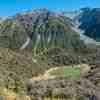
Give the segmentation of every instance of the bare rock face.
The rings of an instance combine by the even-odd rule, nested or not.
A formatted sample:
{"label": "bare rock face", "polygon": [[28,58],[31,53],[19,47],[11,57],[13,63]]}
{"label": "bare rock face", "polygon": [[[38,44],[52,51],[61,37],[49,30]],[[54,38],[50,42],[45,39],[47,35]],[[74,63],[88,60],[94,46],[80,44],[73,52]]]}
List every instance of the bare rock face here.
{"label": "bare rock face", "polygon": [[27,90],[28,94],[32,99],[33,100],[37,100],[45,98],[50,98],[54,99],[55,98],[59,98],[65,100],[100,100],[99,95],[98,97],[98,93],[99,93],[97,88],[89,81],[83,78],[77,79],[78,78],[73,79],[72,77],[72,79],[64,78],[59,78],[55,79],[46,80],[38,81],[34,81],[34,80],[30,82],[27,86]]}

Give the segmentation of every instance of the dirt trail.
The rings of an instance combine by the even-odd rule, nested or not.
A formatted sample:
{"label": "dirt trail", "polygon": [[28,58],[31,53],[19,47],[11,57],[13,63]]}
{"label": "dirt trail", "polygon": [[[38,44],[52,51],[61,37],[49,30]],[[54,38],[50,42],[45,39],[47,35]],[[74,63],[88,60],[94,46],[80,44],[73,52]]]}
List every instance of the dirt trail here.
{"label": "dirt trail", "polygon": [[[45,80],[52,79],[56,78],[56,76],[50,75],[50,71],[51,72],[60,68],[65,68],[68,66],[66,66],[61,67],[57,67],[49,69],[50,70],[45,71],[43,75],[40,75],[36,77],[34,77],[31,79],[37,81],[41,80]],[[86,64],[83,64],[79,65],[69,66],[68,67],[72,67],[73,68],[74,67],[82,69],[81,70],[81,72],[82,74],[89,71],[90,69],[90,67]]]}

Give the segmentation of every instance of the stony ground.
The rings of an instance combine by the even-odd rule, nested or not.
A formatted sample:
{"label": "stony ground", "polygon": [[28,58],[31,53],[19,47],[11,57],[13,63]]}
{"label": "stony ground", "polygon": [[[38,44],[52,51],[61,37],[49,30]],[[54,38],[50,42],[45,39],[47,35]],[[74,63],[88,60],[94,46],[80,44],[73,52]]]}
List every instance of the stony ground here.
{"label": "stony ground", "polygon": [[[62,49],[58,48],[54,48],[47,51],[37,55],[34,55],[30,50],[25,51],[21,51],[5,49],[0,49],[0,75],[0,86],[8,91],[11,91],[11,95],[14,94],[18,96],[22,95],[30,97],[30,100],[43,100],[53,98],[52,100],[58,99],[56,98],[62,98],[59,100],[100,100],[99,97],[100,80],[100,62],[99,64],[100,58],[100,51],[99,47],[95,52],[95,50],[86,52],[87,51],[81,52],[77,52],[69,51]],[[55,69],[65,66],[71,66],[76,65],[78,64],[86,64],[88,65],[90,70],[80,77],[71,78],[65,77],[52,77],[44,73],[49,71]],[[83,70],[88,70],[88,67],[87,67]],[[26,99],[22,99],[20,96],[21,100],[25,100]],[[68,93],[68,95],[66,91],[70,91]],[[33,80],[32,78],[33,76]]]}

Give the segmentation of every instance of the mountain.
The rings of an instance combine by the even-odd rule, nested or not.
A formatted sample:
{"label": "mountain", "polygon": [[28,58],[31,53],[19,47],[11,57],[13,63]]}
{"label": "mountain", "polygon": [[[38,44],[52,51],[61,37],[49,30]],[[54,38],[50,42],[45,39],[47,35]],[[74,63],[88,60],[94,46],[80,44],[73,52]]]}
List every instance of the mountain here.
{"label": "mountain", "polygon": [[82,10],[83,12],[80,18],[80,20],[82,24],[80,26],[81,29],[85,30],[84,34],[96,40],[96,41],[100,41],[100,27],[99,29],[100,23],[100,8],[93,8],[95,9],[89,8],[83,8]]}
{"label": "mountain", "polygon": [[74,23],[75,27],[74,29],[79,31],[80,32],[82,36],[81,36],[85,41],[85,39],[88,40],[89,43],[93,39],[99,42],[100,40],[100,27],[99,29],[100,23],[100,19],[99,21],[100,17],[100,8],[93,8],[85,7],[87,8],[82,8],[78,11],[69,12],[65,12],[64,15],[65,16],[70,17],[68,18],[72,19],[73,23]]}
{"label": "mountain", "polygon": [[[100,13],[100,9],[98,8],[90,8],[86,7],[88,8],[83,8],[79,10],[75,11],[63,12],[58,13],[50,11],[46,9],[38,9],[21,13],[16,14],[16,15],[11,17],[1,18],[0,23],[0,47],[6,47],[14,49],[21,49],[30,48],[34,50],[41,49],[45,49],[49,48],[54,47],[73,48],[73,45],[78,44],[83,41],[86,43],[93,43],[98,45],[99,43],[98,44],[100,37],[100,31],[99,27],[100,21],[99,22]],[[76,39],[77,41],[77,43],[75,43]],[[73,43],[72,43],[73,41],[75,42]]]}
{"label": "mountain", "polygon": [[[0,98],[4,98],[4,100],[40,100],[48,99],[53,100],[57,99],[62,100],[100,100],[100,72],[99,74],[100,68],[100,46],[96,47],[94,38],[89,36],[85,34],[85,29],[81,28],[82,23],[87,20],[83,17],[83,11],[64,12],[58,13],[50,11],[46,9],[38,9],[31,11],[27,11],[23,13],[16,14],[15,16],[5,18],[5,19],[1,18],[0,21]],[[66,76],[62,76],[57,70],[58,76],[54,76],[44,73],[56,68],[60,68],[60,72],[65,73]],[[73,70],[77,71],[76,69],[79,65],[80,72],[80,76],[75,76]],[[62,68],[71,68],[72,70],[66,72],[65,69],[63,72]],[[83,69],[82,64],[87,69],[83,75]],[[72,77],[66,74],[71,74],[70,73],[74,75]],[[14,99],[14,94],[18,95]],[[95,43],[93,45],[88,43]],[[90,22],[87,24],[89,27]],[[10,98],[12,95],[13,99]]]}
{"label": "mountain", "polygon": [[15,49],[21,49],[30,48],[34,50],[40,49],[42,50],[48,48],[54,47],[69,48],[76,48],[81,46],[82,44],[83,46],[83,42],[80,38],[80,35],[72,29],[73,24],[72,23],[71,19],[70,19],[67,17],[63,16],[63,14],[59,14],[54,12],[52,12],[46,9],[39,9],[37,10],[29,11],[22,13],[16,15],[12,17],[10,17],[3,21],[0,27],[0,47],[5,47]]}

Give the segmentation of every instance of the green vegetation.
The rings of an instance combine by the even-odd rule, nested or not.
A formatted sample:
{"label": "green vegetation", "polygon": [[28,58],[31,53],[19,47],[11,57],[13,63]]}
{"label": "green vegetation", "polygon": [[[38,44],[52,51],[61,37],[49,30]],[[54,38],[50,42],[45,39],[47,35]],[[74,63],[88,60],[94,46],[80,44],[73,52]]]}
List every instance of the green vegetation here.
{"label": "green vegetation", "polygon": [[64,75],[67,76],[80,76],[81,71],[80,70],[79,68],[64,68],[63,71],[64,71]]}
{"label": "green vegetation", "polygon": [[14,49],[20,49],[26,42],[28,37],[29,39],[30,37],[30,41],[29,42],[24,49],[27,48],[31,48],[35,51],[33,52],[40,52],[46,49],[54,47],[67,48],[76,49],[74,50],[79,49],[83,47],[84,49],[84,44],[82,40],[80,39],[80,35],[76,32],[72,30],[71,26],[71,22],[68,18],[59,16],[57,18],[55,15],[51,16],[53,13],[54,12],[48,12],[50,11],[44,12],[45,11],[41,12],[40,17],[35,16],[35,13],[34,16],[33,16],[29,14],[24,14],[17,15],[8,19],[5,20],[0,26],[0,47],[4,47]]}
{"label": "green vegetation", "polygon": [[80,76],[81,72],[80,68],[76,68],[68,67],[62,67],[64,68],[59,68],[50,72],[51,75],[58,76],[67,76],[74,77],[72,76],[76,77],[74,76]]}

